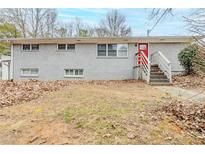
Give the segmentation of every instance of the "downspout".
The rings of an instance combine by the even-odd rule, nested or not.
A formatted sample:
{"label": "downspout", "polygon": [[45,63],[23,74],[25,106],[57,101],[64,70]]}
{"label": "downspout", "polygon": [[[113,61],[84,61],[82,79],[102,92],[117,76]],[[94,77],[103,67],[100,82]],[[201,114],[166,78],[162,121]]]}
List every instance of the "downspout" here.
{"label": "downspout", "polygon": [[13,47],[13,43],[11,46],[11,55],[10,68],[10,78],[9,76],[10,80],[13,79],[14,73],[14,58]]}

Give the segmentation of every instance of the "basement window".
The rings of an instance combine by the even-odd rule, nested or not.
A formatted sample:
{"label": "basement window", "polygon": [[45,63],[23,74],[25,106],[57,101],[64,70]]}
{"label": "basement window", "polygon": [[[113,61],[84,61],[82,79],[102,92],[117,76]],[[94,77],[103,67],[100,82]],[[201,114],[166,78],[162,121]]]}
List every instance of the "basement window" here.
{"label": "basement window", "polygon": [[83,77],[84,75],[84,70],[82,69],[65,69],[64,72],[64,77],[75,77],[73,78],[78,77],[76,78],[80,77]]}
{"label": "basement window", "polygon": [[21,71],[21,76],[24,77],[38,77],[39,69],[37,68],[22,68]]}

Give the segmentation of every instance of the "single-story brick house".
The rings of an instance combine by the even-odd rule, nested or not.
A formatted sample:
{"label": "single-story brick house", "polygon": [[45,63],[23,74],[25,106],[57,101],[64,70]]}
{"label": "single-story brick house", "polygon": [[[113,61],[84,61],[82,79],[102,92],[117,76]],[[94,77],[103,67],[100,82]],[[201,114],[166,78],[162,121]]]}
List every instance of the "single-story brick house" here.
{"label": "single-story brick house", "polygon": [[15,80],[29,79],[33,78],[43,80],[65,80],[69,79],[98,80],[113,80],[136,79],[142,78],[150,82],[153,75],[155,76],[155,80],[161,78],[157,72],[152,74],[152,70],[160,71],[164,77],[163,79],[171,82],[171,74],[175,73],[179,73],[183,71],[183,68],[181,67],[177,57],[178,53],[188,44],[194,41],[193,37],[189,36],[149,36],[151,37],[105,38],[47,38],[25,39],[15,39],[9,40],[12,45],[11,50],[11,78]]}

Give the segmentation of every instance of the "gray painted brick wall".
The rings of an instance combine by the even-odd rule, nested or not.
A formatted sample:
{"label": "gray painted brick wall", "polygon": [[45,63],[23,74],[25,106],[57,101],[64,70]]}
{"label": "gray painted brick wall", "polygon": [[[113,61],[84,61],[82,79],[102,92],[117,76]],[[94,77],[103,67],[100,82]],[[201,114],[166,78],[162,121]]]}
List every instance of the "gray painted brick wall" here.
{"label": "gray painted brick wall", "polygon": [[[76,48],[74,52],[60,52],[56,51],[56,45],[40,45],[39,51],[35,52],[28,52],[22,51],[20,45],[14,45],[14,79],[24,79],[25,77],[20,77],[20,68],[39,68],[39,75],[38,79],[47,80],[77,79],[92,80],[116,80],[129,79],[133,79],[134,55],[138,48],[133,45],[135,44],[129,44],[128,49],[128,58],[115,58],[105,59],[97,58],[96,53],[97,48],[96,44],[76,44]],[[75,68],[84,69],[84,78],[64,78],[64,68]]]}
{"label": "gray painted brick wall", "polygon": [[186,45],[187,44],[177,43],[165,43],[163,44],[149,44],[149,55],[150,55],[155,52],[158,51],[162,52],[171,63],[172,68],[172,72],[174,73],[181,72],[184,70],[180,64],[178,60],[178,54]]}
{"label": "gray painted brick wall", "polygon": [[[58,52],[55,44],[51,45],[40,45],[39,51],[35,52],[26,52],[21,50],[21,45],[14,45],[13,48],[14,51],[13,56],[14,61],[13,64],[13,78],[16,80],[22,79],[26,79],[29,77],[21,77],[20,72],[20,68],[39,68],[39,77],[35,79],[48,80],[78,79],[91,80],[113,80],[132,79],[134,78],[133,71],[133,67],[135,64],[135,60],[134,55],[138,48],[133,44],[129,44],[128,49],[128,58],[110,58],[108,59],[98,58],[96,52],[97,48],[96,44],[76,44],[76,48],[74,52]],[[172,71],[181,71],[183,70],[178,61],[177,55],[185,45],[178,43],[172,44],[149,44],[149,55],[156,51],[160,51],[171,61],[172,65]],[[64,68],[76,69],[84,69],[84,78],[64,78]]]}

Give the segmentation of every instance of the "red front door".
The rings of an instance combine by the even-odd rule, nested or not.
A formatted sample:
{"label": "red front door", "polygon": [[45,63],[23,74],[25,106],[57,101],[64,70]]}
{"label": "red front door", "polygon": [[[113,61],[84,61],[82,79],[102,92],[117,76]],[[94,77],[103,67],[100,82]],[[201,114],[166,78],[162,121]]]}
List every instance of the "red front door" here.
{"label": "red front door", "polygon": [[148,43],[139,43],[138,46],[138,54],[139,52],[138,56],[139,54],[138,59],[138,64],[140,64],[140,61],[141,59],[140,60],[141,54],[142,51],[148,59]]}

